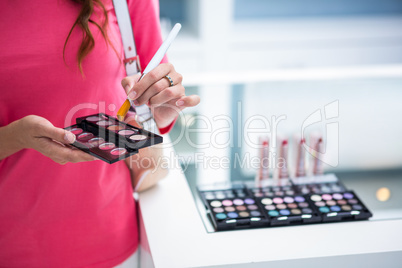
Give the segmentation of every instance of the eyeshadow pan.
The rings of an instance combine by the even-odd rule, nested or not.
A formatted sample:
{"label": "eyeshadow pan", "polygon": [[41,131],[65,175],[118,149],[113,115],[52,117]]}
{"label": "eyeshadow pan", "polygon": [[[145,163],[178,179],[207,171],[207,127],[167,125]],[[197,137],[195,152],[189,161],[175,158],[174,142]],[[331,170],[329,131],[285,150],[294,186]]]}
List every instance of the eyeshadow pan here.
{"label": "eyeshadow pan", "polygon": [[243,205],[244,204],[243,200],[239,199],[234,199],[233,202],[235,205]]}
{"label": "eyeshadow pan", "polygon": [[84,132],[84,133],[78,135],[77,138],[77,139],[82,140],[88,140],[92,138],[93,137],[95,136],[93,134],[88,132]]}
{"label": "eyeshadow pan", "polygon": [[230,200],[223,200],[222,203],[224,206],[232,206],[233,204],[234,203]]}
{"label": "eyeshadow pan", "polygon": [[224,212],[224,209],[220,207],[216,207],[218,208],[214,208],[213,211],[216,213],[220,213]]}
{"label": "eyeshadow pan", "polygon": [[210,203],[212,207],[221,207],[222,203],[220,201],[216,200],[214,201],[213,201]]}
{"label": "eyeshadow pan", "polygon": [[234,212],[235,210],[235,208],[230,206],[231,207],[225,207],[225,211],[230,212]]}
{"label": "eyeshadow pan", "polygon": [[235,208],[239,211],[245,211],[246,209],[246,207],[242,205],[243,206],[238,206]]}
{"label": "eyeshadow pan", "polygon": [[257,217],[262,215],[261,214],[259,211],[258,211],[254,210],[250,212],[251,216]]}
{"label": "eyeshadow pan", "polygon": [[261,201],[262,204],[267,205],[271,205],[273,203],[272,199],[268,198],[263,198]]}
{"label": "eyeshadow pan", "polygon": [[148,137],[144,135],[138,134],[130,136],[130,139],[134,141],[139,141],[147,139]]}
{"label": "eyeshadow pan", "polygon": [[226,219],[227,218],[226,214],[222,213],[219,213],[215,215],[217,219],[222,220],[222,219]]}
{"label": "eyeshadow pan", "polygon": [[317,195],[312,195],[311,198],[312,201],[317,202],[322,200],[321,196]]}
{"label": "eyeshadow pan", "polygon": [[115,144],[111,143],[104,143],[100,145],[99,144],[99,149],[104,150],[110,150],[114,148],[115,148]]}
{"label": "eyeshadow pan", "polygon": [[328,206],[332,206],[336,205],[336,202],[333,200],[328,200],[330,201],[326,201],[326,203]]}
{"label": "eyeshadow pan", "polygon": [[342,209],[340,207],[335,205],[336,206],[332,206],[330,207],[331,211],[338,212]]}
{"label": "eyeshadow pan", "polygon": [[281,214],[286,216],[290,215],[290,211],[286,209],[283,209],[279,211],[280,213]]}
{"label": "eyeshadow pan", "polygon": [[323,207],[319,207],[319,211],[323,213],[327,213],[331,211],[330,210],[328,207],[324,206]]}
{"label": "eyeshadow pan", "polygon": [[113,122],[106,120],[101,120],[103,121],[98,121],[96,124],[100,126],[108,126],[112,124]]}
{"label": "eyeshadow pan", "polygon": [[80,128],[73,128],[69,130],[67,130],[76,135],[77,135],[83,132],[84,131]]}
{"label": "eyeshadow pan", "polygon": [[293,209],[291,210],[292,214],[297,214],[295,215],[300,214],[302,213],[300,209]]}
{"label": "eyeshadow pan", "polygon": [[304,202],[305,200],[305,198],[301,196],[296,196],[295,199],[296,202]]}
{"label": "eyeshadow pan", "polygon": [[346,205],[347,203],[347,201],[342,199],[343,200],[339,200],[336,202],[340,205]]}
{"label": "eyeshadow pan", "polygon": [[359,202],[355,199],[349,199],[348,202],[350,204],[356,204]]}
{"label": "eyeshadow pan", "polygon": [[275,205],[268,205],[264,207],[266,208],[264,209],[269,210],[275,210],[276,209]]}
{"label": "eyeshadow pan", "polygon": [[110,153],[113,155],[122,155],[126,153],[127,151],[126,149],[122,148],[115,148],[117,149],[113,149]]}
{"label": "eyeshadow pan", "polygon": [[247,212],[243,211],[239,213],[239,216],[242,217],[248,217],[251,215]]}
{"label": "eyeshadow pan", "polygon": [[287,205],[289,208],[294,209],[298,207],[297,204],[293,203],[291,203]]}
{"label": "eyeshadow pan", "polygon": [[97,146],[103,143],[104,143],[104,139],[102,138],[93,138],[89,140],[88,143],[93,146]]}
{"label": "eyeshadow pan", "polygon": [[335,193],[334,195],[333,193],[333,198],[337,200],[343,199],[343,196],[341,194],[337,193]]}
{"label": "eyeshadow pan", "polygon": [[99,116],[89,116],[91,117],[87,117],[86,120],[92,122],[96,122],[100,120],[103,120],[103,118]]}
{"label": "eyeshadow pan", "polygon": [[283,203],[283,199],[279,197],[275,197],[273,200],[273,201],[275,204],[279,204]]}
{"label": "eyeshadow pan", "polygon": [[323,200],[328,200],[326,201],[331,200],[332,200],[332,195],[328,194],[323,194],[322,197]]}
{"label": "eyeshadow pan", "polygon": [[284,204],[278,204],[276,207],[279,209],[286,209],[287,206]]}
{"label": "eyeshadow pan", "polygon": [[343,195],[345,199],[351,199],[355,196],[353,194],[349,193],[344,193],[344,195]]}
{"label": "eyeshadow pan", "polygon": [[268,215],[272,217],[276,217],[279,216],[279,212],[275,210],[270,210],[269,212],[268,210]]}
{"label": "eyeshadow pan", "polygon": [[136,133],[135,131],[128,129],[123,129],[125,130],[121,130],[117,133],[120,135],[126,136],[131,135]]}
{"label": "eyeshadow pan", "polygon": [[244,201],[246,205],[247,204],[250,205],[255,203],[255,201],[254,200],[250,198],[246,198]]}
{"label": "eyeshadow pan", "polygon": [[284,202],[287,203],[293,203],[294,201],[295,200],[291,197],[287,196],[284,198]]}
{"label": "eyeshadow pan", "polygon": [[247,206],[249,210],[256,210],[259,208],[255,205],[249,205]]}
{"label": "eyeshadow pan", "polygon": [[351,207],[348,205],[344,205],[340,208],[342,208],[342,210],[349,211],[351,210]]}
{"label": "eyeshadow pan", "polygon": [[235,212],[229,212],[227,215],[228,217],[233,218],[237,218],[238,216],[239,215]]}
{"label": "eyeshadow pan", "polygon": [[118,125],[112,125],[110,126],[106,129],[113,130],[114,131],[123,129],[125,127]]}

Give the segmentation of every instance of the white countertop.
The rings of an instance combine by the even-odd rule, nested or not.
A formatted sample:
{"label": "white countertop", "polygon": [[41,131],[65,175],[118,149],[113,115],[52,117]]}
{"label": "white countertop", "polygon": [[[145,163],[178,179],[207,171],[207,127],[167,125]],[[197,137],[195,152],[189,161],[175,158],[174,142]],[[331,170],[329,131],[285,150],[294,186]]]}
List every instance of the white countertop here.
{"label": "white countertop", "polygon": [[[141,194],[139,203],[141,210],[143,223],[149,244],[150,250],[155,267],[202,267],[209,266],[238,267],[242,266],[253,267],[283,267],[319,267],[325,264],[325,267],[354,267],[358,265],[364,267],[376,267],[380,264],[384,267],[401,267],[402,259],[402,219],[319,224],[299,226],[268,228],[208,233],[202,221],[185,177],[180,168],[171,168],[168,176],[155,187]],[[333,258],[337,256],[344,256],[341,258]]]}

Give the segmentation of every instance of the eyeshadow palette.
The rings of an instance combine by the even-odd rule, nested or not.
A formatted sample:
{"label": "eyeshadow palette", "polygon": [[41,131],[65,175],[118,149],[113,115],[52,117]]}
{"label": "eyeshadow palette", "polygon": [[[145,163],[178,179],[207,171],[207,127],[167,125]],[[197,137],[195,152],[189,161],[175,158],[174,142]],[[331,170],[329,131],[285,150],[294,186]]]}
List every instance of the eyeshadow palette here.
{"label": "eyeshadow palette", "polygon": [[198,187],[199,193],[212,223],[217,231],[265,227],[283,226],[340,221],[363,220],[370,218],[372,214],[353,191],[347,190],[334,174],[311,177],[301,177],[293,179],[266,180],[258,182],[233,183],[225,185],[225,187],[209,186]]}
{"label": "eyeshadow palette", "polygon": [[257,198],[257,203],[262,206],[264,211],[267,215],[272,226],[279,225],[289,225],[311,223],[320,222],[321,218],[316,211],[311,205],[308,201],[305,196],[298,195],[294,196],[284,195],[286,196],[280,195],[282,196],[265,197],[261,198]]}
{"label": "eyeshadow palette", "polygon": [[363,220],[372,217],[372,214],[364,205],[359,199],[355,193],[351,191],[346,191],[348,192],[344,192],[325,194],[315,194],[309,195],[309,199],[315,208],[322,216],[322,221],[325,222],[337,221],[356,220]]}
{"label": "eyeshadow palette", "polygon": [[82,117],[76,119],[76,124],[65,128],[76,135],[76,141],[71,145],[104,161],[111,164],[126,158],[137,153],[139,149],[151,146],[163,142],[163,137],[120,121],[115,118],[102,113],[98,114]]}
{"label": "eyeshadow palette", "polygon": [[293,187],[297,193],[302,194],[311,194],[315,193],[318,194],[325,193],[342,192],[347,190],[334,174],[327,174],[325,175],[312,176],[304,177],[300,177],[292,178]]}
{"label": "eyeshadow palette", "polygon": [[226,189],[211,191],[199,191],[208,212],[208,215],[216,230],[220,231],[225,230],[229,230],[251,228],[264,227],[268,225],[268,220],[266,215],[262,211],[259,206],[257,206],[254,198],[248,194],[247,190],[244,187],[240,186],[232,189]]}

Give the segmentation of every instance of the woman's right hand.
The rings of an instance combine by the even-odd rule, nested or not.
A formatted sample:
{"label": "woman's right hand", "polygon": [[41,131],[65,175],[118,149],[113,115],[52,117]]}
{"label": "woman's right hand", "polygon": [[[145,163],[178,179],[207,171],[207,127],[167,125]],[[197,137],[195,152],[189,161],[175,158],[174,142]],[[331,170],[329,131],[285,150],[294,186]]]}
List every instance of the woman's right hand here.
{"label": "woman's right hand", "polygon": [[[35,115],[30,115],[1,128],[0,134],[2,137],[4,142],[8,141],[8,145],[4,143],[0,144],[0,149],[9,149],[2,151],[9,155],[0,155],[0,160],[22,149],[31,148],[50,158],[57,163],[64,165],[69,162],[75,163],[80,162],[97,160],[98,159],[75,148],[67,147],[66,145],[73,143],[76,138],[74,134],[64,129],[53,126],[53,124],[46,119]],[[14,148],[10,148],[11,144]],[[17,145],[20,148],[16,148]]]}

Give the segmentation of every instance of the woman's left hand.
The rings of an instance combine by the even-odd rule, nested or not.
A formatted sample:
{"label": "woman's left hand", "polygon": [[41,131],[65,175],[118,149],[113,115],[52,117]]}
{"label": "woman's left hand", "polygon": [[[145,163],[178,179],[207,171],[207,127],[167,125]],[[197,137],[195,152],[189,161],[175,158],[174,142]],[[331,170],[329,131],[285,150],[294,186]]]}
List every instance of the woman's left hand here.
{"label": "woman's left hand", "polygon": [[[126,77],[122,80],[122,85],[130,99],[134,100],[134,104],[137,105],[147,104],[152,109],[155,120],[159,128],[163,128],[172,123],[174,119],[178,117],[178,113],[185,108],[196,106],[200,101],[199,96],[195,95],[186,96],[185,89],[182,84],[183,78],[181,74],[177,73],[173,65],[169,63],[163,63],[148,73],[139,81],[140,74]],[[169,79],[165,76],[169,76],[173,82],[173,86],[171,86]]]}

